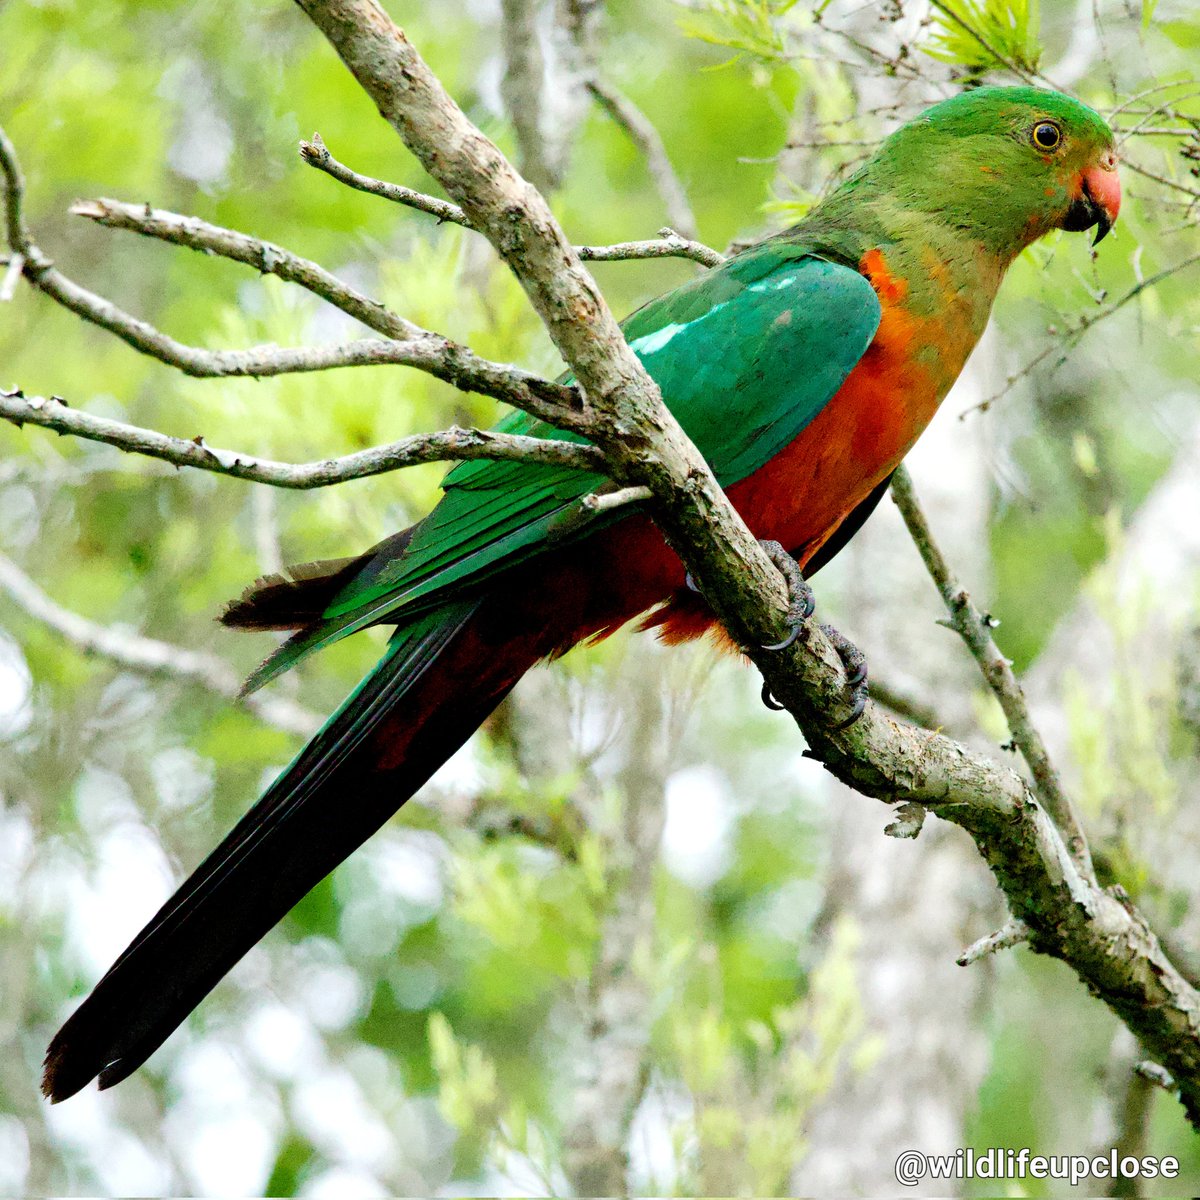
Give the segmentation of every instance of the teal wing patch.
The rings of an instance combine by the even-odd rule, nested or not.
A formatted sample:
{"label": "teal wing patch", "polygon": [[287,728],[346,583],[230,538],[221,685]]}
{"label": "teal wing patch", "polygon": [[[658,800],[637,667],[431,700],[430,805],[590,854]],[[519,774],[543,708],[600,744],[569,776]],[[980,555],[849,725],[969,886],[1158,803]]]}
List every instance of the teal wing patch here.
{"label": "teal wing patch", "polygon": [[[767,242],[644,306],[622,323],[626,338],[660,388],[665,401],[725,487],[747,477],[793,441],[837,391],[873,339],[882,312],[871,285],[853,269],[808,254],[801,245]],[[460,590],[562,542],[628,515],[630,508],[595,515],[578,501],[610,482],[600,473],[540,464],[474,461],[457,465],[444,479],[445,498],[417,527],[402,556],[370,564],[342,589],[317,625],[284,644],[247,685],[255,688],[317,647],[406,611],[415,615]],[[497,426],[501,431],[584,441],[523,413],[512,413]]]}

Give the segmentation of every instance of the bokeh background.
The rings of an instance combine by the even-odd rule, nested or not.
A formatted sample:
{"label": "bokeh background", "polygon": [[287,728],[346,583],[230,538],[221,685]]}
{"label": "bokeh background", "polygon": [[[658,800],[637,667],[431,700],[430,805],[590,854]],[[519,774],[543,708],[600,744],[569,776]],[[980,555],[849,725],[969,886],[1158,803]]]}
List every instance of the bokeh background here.
{"label": "bokeh background", "polygon": [[[1000,895],[963,833],[930,822],[915,843],[884,837],[885,807],[846,791],[805,758],[792,721],[761,706],[754,674],[706,644],[672,651],[624,633],[530,676],[487,726],[387,828],[311,894],[130,1082],[50,1109],[36,1089],[48,1037],[120,950],[374,660],[383,635],[345,640],[280,683],[265,714],[169,669],[151,674],[64,636],[72,614],[136,648],[140,637],[206,653],[245,674],[272,645],[216,626],[220,603],[279,564],[352,554],[421,515],[436,497],[436,465],[311,493],[280,493],[6,425],[0,429],[0,980],[0,1193],[293,1195],[626,1191],[661,1194],[884,1194],[899,1151],[1005,1147],[1090,1155],[1114,1146],[1180,1158],[1182,1181],[1145,1190],[1172,1195],[1200,1180],[1200,1149],[1174,1100],[1136,1075],[1137,1047],[1065,967],[1020,949],[959,969],[959,950],[1004,921]],[[583,244],[651,237],[670,218],[719,248],[785,226],[898,122],[964,85],[1044,76],[1107,112],[1121,133],[1126,201],[1118,231],[1093,256],[1084,237],[1054,235],[1015,263],[985,340],[910,464],[937,531],[1021,673],[1087,822],[1104,877],[1133,894],[1193,978],[1200,967],[1200,638],[1195,621],[1200,545],[1200,245],[1200,13],[1182,0],[957,0],[953,6],[764,0],[392,3],[388,6],[473,119],[544,183],[565,226]],[[556,357],[514,282],[480,238],[347,189],[302,164],[295,147],[315,129],[355,169],[429,190],[430,184],[299,11],[281,0],[132,3],[0,2],[0,119],[22,156],[33,235],[64,271],[185,341],[214,348],[355,337],[353,323],[308,296],[234,265],[94,227],[66,214],[73,199],[103,194],[201,215],[316,258],[412,319],[498,359],[554,374]],[[189,381],[22,287],[0,309],[0,381],[99,413],[272,458],[306,462],[453,423],[490,424],[498,406],[402,368],[364,368],[262,381]],[[876,676],[938,726],[1011,760],[1005,730],[887,501],[853,546],[817,580],[821,609],[868,652]],[[659,131],[687,203],[666,198],[641,149],[583,85],[594,69]],[[597,263],[596,274],[618,314],[689,277],[693,263]],[[1060,1195],[1061,1183],[928,1183],[913,1194]],[[587,55],[569,37],[572,14],[591,28]]]}

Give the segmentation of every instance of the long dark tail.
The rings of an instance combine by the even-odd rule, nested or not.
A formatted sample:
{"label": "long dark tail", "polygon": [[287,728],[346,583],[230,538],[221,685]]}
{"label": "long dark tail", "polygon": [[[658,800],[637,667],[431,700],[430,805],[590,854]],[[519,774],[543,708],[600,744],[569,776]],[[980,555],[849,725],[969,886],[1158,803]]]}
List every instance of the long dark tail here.
{"label": "long dark tail", "polygon": [[523,642],[476,645],[480,600],[459,601],[397,630],[382,661],[277,780],[134,940],[49,1044],[42,1090],[55,1103],[72,1095],[98,1075],[101,1089],[122,1081],[149,1057],[225,974],[306,893],[382,825],[474,731],[537,658]]}

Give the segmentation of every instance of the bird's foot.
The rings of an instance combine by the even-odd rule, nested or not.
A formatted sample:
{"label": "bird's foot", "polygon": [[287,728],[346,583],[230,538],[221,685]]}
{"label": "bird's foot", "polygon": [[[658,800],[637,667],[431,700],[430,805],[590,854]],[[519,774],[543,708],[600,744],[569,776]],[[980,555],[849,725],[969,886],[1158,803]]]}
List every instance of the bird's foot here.
{"label": "bird's foot", "polygon": [[798,637],[805,621],[811,617],[815,608],[815,598],[811,587],[804,578],[798,563],[777,540],[760,540],[760,544],[770,560],[782,574],[788,587],[789,601],[788,614],[789,632],[781,642],[762,646],[767,650],[783,650],[792,645]]}
{"label": "bird's foot", "polygon": [[864,711],[868,697],[868,666],[865,654],[838,630],[830,624],[821,624],[820,628],[829,639],[842,662],[846,675],[846,683],[852,705],[851,715],[845,720],[831,727],[835,731],[840,731],[850,727],[860,719]]}
{"label": "bird's foot", "polygon": [[[833,626],[822,623],[819,627],[829,639],[843,664],[852,711],[847,719],[830,727],[833,732],[843,731],[858,721],[864,713],[868,695],[868,668],[865,654]],[[786,707],[777,701],[771,693],[768,685],[764,682],[761,693],[762,702],[769,710],[780,711]]]}
{"label": "bird's foot", "polygon": [[[811,587],[804,578],[798,563],[777,540],[760,540],[760,544],[770,560],[783,575],[788,588],[789,602],[788,612],[789,632],[781,642],[762,646],[768,650],[782,650],[792,645],[800,634],[804,622],[811,617],[815,609],[815,598]],[[685,574],[685,588],[699,595],[700,590],[690,572]]]}

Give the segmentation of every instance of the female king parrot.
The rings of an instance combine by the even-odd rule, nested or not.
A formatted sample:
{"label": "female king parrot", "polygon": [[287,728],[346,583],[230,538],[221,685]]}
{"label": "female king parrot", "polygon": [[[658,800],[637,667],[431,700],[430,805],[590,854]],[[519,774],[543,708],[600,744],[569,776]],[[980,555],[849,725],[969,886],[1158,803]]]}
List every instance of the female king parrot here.
{"label": "female king parrot", "polygon": [[[444,478],[445,496],[426,518],[355,559],[260,582],[223,615],[231,627],[298,630],[254,673],[246,688],[256,688],[313,651],[373,623],[396,626],[381,662],[129,946],[51,1042],[43,1088],[54,1102],[69,1097],[98,1075],[101,1088],[120,1082],[144,1062],[223,976],[303,895],[378,829],[470,735],[533,665],[638,618],[670,642],[697,637],[715,620],[650,519],[634,507],[591,513],[579,501],[607,482],[601,475],[573,468],[507,461],[462,463]],[[1003,274],[1021,250],[1052,229],[1109,231],[1121,203],[1113,135],[1099,114],[1061,93],[1018,87],[972,89],[935,106],[890,135],[870,160],[795,225],[641,308],[623,324],[625,336],[756,536],[778,542],[811,574],[856,530],[946,394],[983,330]],[[542,436],[564,436],[540,421],[515,413],[500,428]]]}

